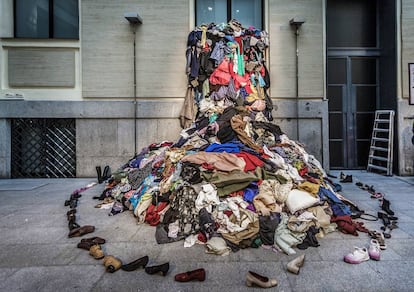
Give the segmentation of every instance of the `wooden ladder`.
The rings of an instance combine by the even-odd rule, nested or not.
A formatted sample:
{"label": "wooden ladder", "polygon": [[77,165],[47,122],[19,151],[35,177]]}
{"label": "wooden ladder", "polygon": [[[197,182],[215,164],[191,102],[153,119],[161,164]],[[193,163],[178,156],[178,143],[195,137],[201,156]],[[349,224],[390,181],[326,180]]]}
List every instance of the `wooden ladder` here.
{"label": "wooden ladder", "polygon": [[395,114],[393,110],[377,110],[375,113],[375,117],[369,154],[368,161],[367,171],[378,170],[376,171],[385,172],[387,176],[392,176],[393,158],[393,149],[394,127],[394,116]]}

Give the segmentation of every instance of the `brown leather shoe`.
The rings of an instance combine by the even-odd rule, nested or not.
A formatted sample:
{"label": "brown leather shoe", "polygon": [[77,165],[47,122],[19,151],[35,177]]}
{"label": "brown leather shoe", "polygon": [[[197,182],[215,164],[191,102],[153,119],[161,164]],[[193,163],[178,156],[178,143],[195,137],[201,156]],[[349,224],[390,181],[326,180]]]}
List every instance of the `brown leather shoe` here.
{"label": "brown leather shoe", "polygon": [[90,225],[86,225],[81,227],[75,228],[73,229],[69,232],[68,237],[79,237],[84,235],[90,233],[94,232],[95,228],[95,227]]}
{"label": "brown leather shoe", "polygon": [[106,240],[100,237],[89,237],[91,238],[87,238],[81,239],[81,242],[87,242],[95,244],[105,244]]}
{"label": "brown leather shoe", "polygon": [[175,275],[175,281],[182,282],[188,282],[193,280],[204,281],[205,279],[205,271],[202,267],[201,269],[197,269],[195,270],[182,273]]}

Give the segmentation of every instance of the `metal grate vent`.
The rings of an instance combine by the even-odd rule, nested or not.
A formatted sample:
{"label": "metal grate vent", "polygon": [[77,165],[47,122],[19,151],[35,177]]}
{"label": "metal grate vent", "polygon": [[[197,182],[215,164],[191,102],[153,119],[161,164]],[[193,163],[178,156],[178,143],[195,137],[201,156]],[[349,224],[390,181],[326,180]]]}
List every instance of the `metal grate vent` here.
{"label": "metal grate vent", "polygon": [[12,119],[12,145],[11,174],[13,178],[71,178],[76,177],[76,134],[75,119]]}

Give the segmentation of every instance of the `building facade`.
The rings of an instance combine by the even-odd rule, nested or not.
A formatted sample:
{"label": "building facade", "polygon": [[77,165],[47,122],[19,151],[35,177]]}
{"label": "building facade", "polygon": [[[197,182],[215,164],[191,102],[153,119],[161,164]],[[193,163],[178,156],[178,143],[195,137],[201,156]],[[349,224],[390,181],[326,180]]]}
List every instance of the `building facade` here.
{"label": "building facade", "polygon": [[[198,25],[205,7],[219,10],[220,5],[230,10],[222,17],[237,18],[238,9],[232,9],[246,1],[211,1],[183,0],[167,1],[119,0],[34,1],[32,9],[22,6],[19,0],[2,0],[0,7],[0,177],[74,176],[79,177],[95,176],[95,165],[109,165],[115,170],[148,144],[166,140],[177,141],[181,130],[179,117],[187,87],[185,50],[188,33]],[[393,172],[400,175],[413,175],[414,146],[411,142],[414,113],[414,105],[410,105],[410,90],[409,63],[414,62],[414,36],[411,32],[414,27],[414,0],[347,1],[343,0],[261,0],[253,2],[258,6],[254,18],[269,35],[270,45],[266,52],[266,60],[271,82],[269,93],[274,105],[273,120],[292,139],[300,141],[322,164],[325,169],[345,169],[366,168],[375,110],[386,109],[395,111]],[[131,25],[124,17],[124,12],[137,12],[142,19],[142,24]],[[40,28],[42,17],[48,18],[48,26]],[[35,132],[33,138],[27,132]]]}

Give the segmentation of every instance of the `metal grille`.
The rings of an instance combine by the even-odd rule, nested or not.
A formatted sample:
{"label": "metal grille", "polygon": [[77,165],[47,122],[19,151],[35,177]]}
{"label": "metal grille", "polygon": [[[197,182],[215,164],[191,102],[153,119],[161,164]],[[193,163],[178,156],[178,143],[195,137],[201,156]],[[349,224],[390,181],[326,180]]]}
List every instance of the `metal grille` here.
{"label": "metal grille", "polygon": [[75,119],[12,119],[12,151],[11,174],[13,178],[69,178],[76,177],[76,134]]}

